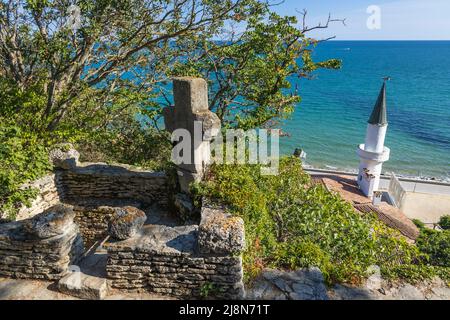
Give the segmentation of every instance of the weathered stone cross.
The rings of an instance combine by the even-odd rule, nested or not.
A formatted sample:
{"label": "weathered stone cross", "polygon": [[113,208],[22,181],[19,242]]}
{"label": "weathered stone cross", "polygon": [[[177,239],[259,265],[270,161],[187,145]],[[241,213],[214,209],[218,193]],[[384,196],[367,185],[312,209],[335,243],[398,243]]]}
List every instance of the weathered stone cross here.
{"label": "weathered stone cross", "polygon": [[199,78],[184,77],[173,79],[173,90],[175,106],[164,108],[163,112],[166,130],[172,133],[172,141],[176,143],[172,155],[172,160],[177,164],[180,187],[185,192],[189,192],[189,184],[194,181],[198,181],[202,179],[206,166],[211,162],[211,150],[210,146],[211,140],[220,132],[220,120],[215,113],[209,111],[208,104],[208,92],[206,80]]}

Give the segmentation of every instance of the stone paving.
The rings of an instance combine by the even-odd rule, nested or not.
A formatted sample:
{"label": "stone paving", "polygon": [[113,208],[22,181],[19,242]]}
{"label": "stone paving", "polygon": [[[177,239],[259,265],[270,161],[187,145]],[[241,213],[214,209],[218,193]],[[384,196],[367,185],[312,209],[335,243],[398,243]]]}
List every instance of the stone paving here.
{"label": "stone paving", "polygon": [[[63,294],[57,291],[55,284],[51,282],[31,280],[23,280],[0,278],[0,300],[79,300],[79,299],[69,295]],[[151,294],[144,292],[123,292],[118,290],[110,289],[104,300],[173,300],[173,298]]]}

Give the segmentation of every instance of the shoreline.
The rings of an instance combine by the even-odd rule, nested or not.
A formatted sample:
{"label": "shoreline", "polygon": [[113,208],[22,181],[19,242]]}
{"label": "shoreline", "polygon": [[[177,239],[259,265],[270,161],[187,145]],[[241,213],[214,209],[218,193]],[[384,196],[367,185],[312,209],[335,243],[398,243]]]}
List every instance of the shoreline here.
{"label": "shoreline", "polygon": [[[423,176],[419,176],[403,174],[392,172],[386,172],[381,174],[381,178],[389,179],[393,173],[398,178],[402,180],[411,181],[424,182],[440,184],[450,184],[450,177],[439,177]],[[317,171],[317,172],[330,173],[342,174],[353,175],[357,176],[358,172],[355,168],[354,170],[348,169],[343,169],[335,166],[325,165],[325,168],[316,166],[309,164],[302,160],[302,166],[304,170]]]}

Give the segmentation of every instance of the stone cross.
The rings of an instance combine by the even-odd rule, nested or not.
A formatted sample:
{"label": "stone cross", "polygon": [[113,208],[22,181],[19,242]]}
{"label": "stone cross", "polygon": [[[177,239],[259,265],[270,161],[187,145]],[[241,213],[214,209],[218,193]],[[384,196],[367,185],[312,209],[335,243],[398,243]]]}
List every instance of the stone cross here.
{"label": "stone cross", "polygon": [[215,113],[209,111],[208,102],[208,90],[206,80],[199,78],[183,77],[173,79],[173,91],[175,106],[164,108],[163,112],[166,130],[172,133],[172,140],[175,144],[172,154],[172,159],[177,165],[177,171],[182,192],[189,193],[189,184],[194,181],[201,181],[206,167],[211,162],[211,150],[210,146],[211,140],[220,132],[220,120]]}

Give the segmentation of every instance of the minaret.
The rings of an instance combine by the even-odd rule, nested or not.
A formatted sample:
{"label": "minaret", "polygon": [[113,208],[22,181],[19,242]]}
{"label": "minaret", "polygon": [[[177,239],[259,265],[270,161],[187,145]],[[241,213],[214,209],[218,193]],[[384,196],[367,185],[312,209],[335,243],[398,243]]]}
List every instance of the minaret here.
{"label": "minaret", "polygon": [[390,78],[385,78],[375,106],[369,119],[366,134],[365,143],[359,145],[357,153],[360,158],[360,162],[358,178],[358,184],[363,193],[368,197],[372,199],[374,191],[378,191],[381,172],[382,170],[382,164],[389,159],[390,149],[384,146],[385,139],[388,123],[387,123],[386,100],[386,82]]}

